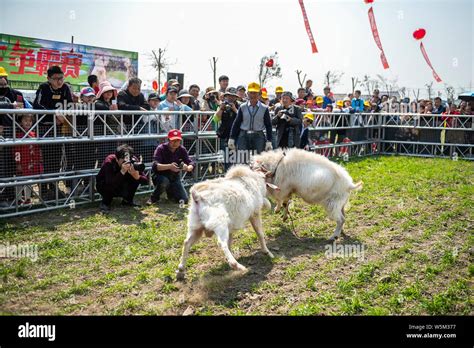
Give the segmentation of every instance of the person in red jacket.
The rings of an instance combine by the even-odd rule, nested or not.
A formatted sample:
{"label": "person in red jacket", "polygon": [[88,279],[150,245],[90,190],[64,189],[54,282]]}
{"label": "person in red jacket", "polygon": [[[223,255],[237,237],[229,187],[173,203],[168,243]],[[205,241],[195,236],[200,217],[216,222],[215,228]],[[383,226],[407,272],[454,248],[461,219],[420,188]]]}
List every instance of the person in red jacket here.
{"label": "person in red jacket", "polygon": [[[32,144],[28,145],[13,146],[13,154],[16,164],[16,176],[30,176],[42,174],[44,173],[43,165],[43,160],[41,150],[39,145]],[[33,115],[22,115],[20,121],[21,129],[16,132],[16,139],[29,138],[36,138],[36,133],[31,129],[33,122]],[[21,204],[31,204],[31,187],[25,187]]]}

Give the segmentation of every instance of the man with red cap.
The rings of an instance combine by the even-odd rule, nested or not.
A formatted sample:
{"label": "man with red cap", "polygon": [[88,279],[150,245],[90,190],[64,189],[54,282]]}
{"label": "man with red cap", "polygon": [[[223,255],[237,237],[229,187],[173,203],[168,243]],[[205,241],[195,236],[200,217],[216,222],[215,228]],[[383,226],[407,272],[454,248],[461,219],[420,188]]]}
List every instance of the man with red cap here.
{"label": "man with red cap", "polygon": [[181,132],[176,129],[171,129],[168,134],[169,141],[158,146],[155,151],[153,156],[152,177],[155,188],[147,204],[154,204],[158,202],[162,193],[166,191],[169,199],[178,202],[182,202],[186,204],[188,201],[188,196],[183,186],[180,175],[180,171],[188,172],[192,172],[194,168],[194,163],[189,157],[187,150],[181,145],[182,137]]}

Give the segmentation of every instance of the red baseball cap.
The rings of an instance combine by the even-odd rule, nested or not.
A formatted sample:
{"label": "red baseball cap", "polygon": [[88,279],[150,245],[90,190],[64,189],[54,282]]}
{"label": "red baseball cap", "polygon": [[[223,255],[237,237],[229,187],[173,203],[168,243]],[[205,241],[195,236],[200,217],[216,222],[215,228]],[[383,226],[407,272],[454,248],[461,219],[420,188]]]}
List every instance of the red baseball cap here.
{"label": "red baseball cap", "polygon": [[177,139],[182,140],[182,138],[181,131],[180,131],[176,129],[173,129],[169,131],[168,136],[169,140],[175,140]]}

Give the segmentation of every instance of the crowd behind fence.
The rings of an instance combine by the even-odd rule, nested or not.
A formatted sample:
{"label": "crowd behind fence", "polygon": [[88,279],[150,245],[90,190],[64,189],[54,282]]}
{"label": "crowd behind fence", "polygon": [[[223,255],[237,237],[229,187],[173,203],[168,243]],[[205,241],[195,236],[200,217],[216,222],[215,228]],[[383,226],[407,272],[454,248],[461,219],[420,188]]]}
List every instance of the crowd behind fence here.
{"label": "crowd behind fence", "polygon": [[[214,112],[188,111],[117,111],[72,110],[61,112],[62,122],[58,124],[57,117],[50,117],[51,122],[43,122],[50,115],[58,115],[58,111],[17,109],[13,110],[0,110],[0,116],[8,119],[9,126],[0,128],[0,217],[9,217],[65,207],[70,208],[96,200],[95,177],[105,157],[113,152],[118,145],[126,143],[132,146],[137,154],[141,156],[146,166],[146,174],[150,173],[153,153],[159,143],[166,141],[167,128],[161,124],[164,116],[177,128],[183,132],[183,144],[197,164],[194,172],[182,174],[185,185],[224,174],[221,148],[212,119]],[[348,160],[353,156],[368,156],[380,154],[398,154],[416,156],[474,159],[473,115],[450,115],[395,113],[323,113],[313,112],[314,121],[310,130],[311,145],[309,149],[327,157]],[[148,185],[141,185],[140,192],[150,192],[153,187],[150,179]],[[26,189],[29,193],[31,200],[24,202],[21,198]],[[31,157],[30,163],[24,163],[18,158]]]}

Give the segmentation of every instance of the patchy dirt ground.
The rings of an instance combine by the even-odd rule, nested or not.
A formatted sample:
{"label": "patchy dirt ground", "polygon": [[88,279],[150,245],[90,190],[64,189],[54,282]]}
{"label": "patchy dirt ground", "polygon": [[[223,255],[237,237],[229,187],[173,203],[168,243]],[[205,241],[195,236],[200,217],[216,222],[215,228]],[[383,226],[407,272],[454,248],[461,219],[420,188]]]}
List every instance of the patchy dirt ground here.
{"label": "patchy dirt ground", "polygon": [[0,245],[37,245],[38,261],[22,258],[0,258],[0,313],[5,314],[69,314],[232,315],[283,314],[300,315],[334,315],[443,314],[474,315],[472,298],[473,254],[473,231],[474,163],[437,159],[420,159],[404,157],[382,157],[356,160],[344,164],[355,180],[364,180],[364,189],[351,197],[345,228],[346,235],[333,245],[327,241],[335,226],[325,215],[321,207],[309,206],[296,198],[291,208],[295,227],[301,239],[292,235],[290,223],[283,223],[280,216],[269,212],[264,214],[264,226],[269,247],[277,258],[271,260],[260,252],[256,236],[250,227],[236,234],[233,251],[239,262],[250,269],[244,274],[230,270],[214,238],[204,238],[191,249],[186,282],[175,282],[174,277],[186,231],[186,210],[171,204],[128,210],[117,207],[107,216],[99,214],[97,206],[39,214],[0,222]]}

